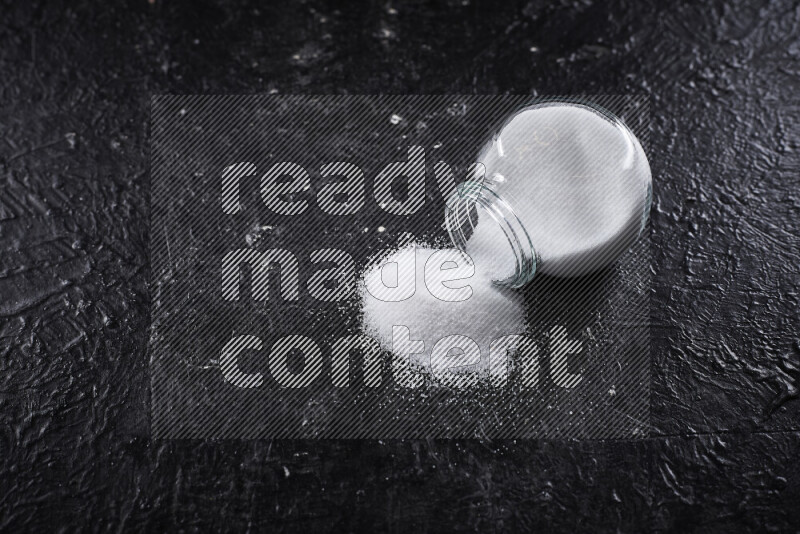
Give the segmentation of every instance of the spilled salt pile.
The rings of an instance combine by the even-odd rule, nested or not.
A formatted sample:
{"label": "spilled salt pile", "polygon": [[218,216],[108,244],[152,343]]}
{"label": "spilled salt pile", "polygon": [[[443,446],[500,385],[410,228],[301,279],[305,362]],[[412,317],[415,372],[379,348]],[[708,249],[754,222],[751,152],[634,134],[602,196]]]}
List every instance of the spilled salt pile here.
{"label": "spilled salt pile", "polygon": [[[480,374],[488,369],[491,342],[509,335],[523,335],[525,330],[525,311],[521,293],[504,289],[492,283],[488,270],[482,262],[472,264],[466,256],[454,249],[439,250],[413,244],[409,244],[379,261],[366,271],[360,285],[364,333],[378,340],[383,348],[398,353],[398,348],[393,346],[393,327],[407,327],[412,346],[418,340],[425,345],[415,345],[419,352],[408,356],[410,362],[435,370],[440,365],[471,375]],[[480,352],[460,350],[457,346],[447,350],[447,341],[431,361],[432,351],[437,342],[449,336],[465,336],[474,341]],[[458,279],[449,268],[460,269]],[[398,298],[405,298],[399,301],[389,301]]]}

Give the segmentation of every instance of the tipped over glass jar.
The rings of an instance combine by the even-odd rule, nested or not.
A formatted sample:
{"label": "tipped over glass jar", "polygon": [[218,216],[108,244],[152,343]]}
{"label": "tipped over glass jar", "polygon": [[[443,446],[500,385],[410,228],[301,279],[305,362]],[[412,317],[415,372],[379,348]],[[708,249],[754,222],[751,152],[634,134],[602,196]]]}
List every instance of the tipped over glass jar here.
{"label": "tipped over glass jar", "polygon": [[580,276],[608,266],[630,247],[646,226],[652,195],[652,178],[649,164],[641,144],[622,120],[600,107],[581,103],[545,102],[526,107],[509,118],[481,151],[477,160],[483,167],[483,175],[461,184],[448,200],[445,224],[453,244],[488,269],[497,285],[517,288],[527,284],[538,273],[562,277]]}

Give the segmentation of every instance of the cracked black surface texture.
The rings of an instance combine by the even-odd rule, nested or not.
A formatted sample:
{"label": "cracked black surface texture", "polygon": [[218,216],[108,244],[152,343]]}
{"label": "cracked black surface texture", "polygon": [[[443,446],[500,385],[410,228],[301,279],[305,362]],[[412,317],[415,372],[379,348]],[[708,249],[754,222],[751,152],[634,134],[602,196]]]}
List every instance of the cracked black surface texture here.
{"label": "cracked black surface texture", "polygon": [[[267,6],[238,2],[138,0],[124,4],[10,2],[0,2],[0,323],[0,529],[10,531],[57,530],[120,530],[429,531],[675,531],[680,532],[799,531],[800,523],[800,363],[798,251],[800,247],[800,5],[788,1],[686,3],[638,2],[513,2],[500,9],[493,2],[417,2],[365,5],[315,1]],[[652,96],[651,164],[654,170],[652,340],[652,433],[649,439],[633,441],[388,441],[152,442],[147,438],[148,240],[148,105],[152,93],[456,93],[587,94],[644,92]]]}

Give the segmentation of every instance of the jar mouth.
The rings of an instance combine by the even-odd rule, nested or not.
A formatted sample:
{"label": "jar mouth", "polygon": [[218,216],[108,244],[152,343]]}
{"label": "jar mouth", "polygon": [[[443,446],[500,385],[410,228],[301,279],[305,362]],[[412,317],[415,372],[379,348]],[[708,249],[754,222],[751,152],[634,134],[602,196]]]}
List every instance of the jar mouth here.
{"label": "jar mouth", "polygon": [[492,281],[497,285],[510,288],[520,288],[529,282],[534,278],[538,262],[535,250],[527,232],[511,205],[486,184],[473,181],[468,181],[459,185],[447,201],[445,225],[451,241],[456,248],[467,254],[468,233],[475,228],[474,218],[480,214],[486,214],[490,220],[502,230],[515,259],[514,273],[506,278]]}

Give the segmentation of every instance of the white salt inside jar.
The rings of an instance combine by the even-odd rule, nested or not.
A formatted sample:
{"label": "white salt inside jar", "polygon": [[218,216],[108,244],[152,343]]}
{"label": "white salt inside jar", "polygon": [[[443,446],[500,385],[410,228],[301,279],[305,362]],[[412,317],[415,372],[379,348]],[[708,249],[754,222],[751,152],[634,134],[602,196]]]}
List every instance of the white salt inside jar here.
{"label": "white salt inside jar", "polygon": [[564,103],[544,103],[525,108],[511,117],[480,153],[477,159],[485,168],[485,180],[467,182],[459,187],[449,201],[446,222],[453,243],[477,261],[491,266],[491,277],[503,286],[519,287],[531,280],[536,272],[559,276],[579,276],[609,265],[632,244],[644,227],[651,202],[652,181],[650,167],[640,143],[622,121],[604,110],[580,104]]}

